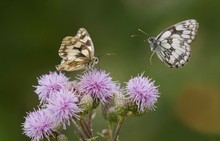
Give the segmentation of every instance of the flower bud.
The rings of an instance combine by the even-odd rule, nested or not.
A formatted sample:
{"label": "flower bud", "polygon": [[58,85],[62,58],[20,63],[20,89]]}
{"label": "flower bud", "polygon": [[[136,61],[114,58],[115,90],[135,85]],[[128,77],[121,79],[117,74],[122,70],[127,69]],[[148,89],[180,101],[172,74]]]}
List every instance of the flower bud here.
{"label": "flower bud", "polygon": [[57,141],[68,141],[68,138],[63,134],[59,134],[57,137]]}

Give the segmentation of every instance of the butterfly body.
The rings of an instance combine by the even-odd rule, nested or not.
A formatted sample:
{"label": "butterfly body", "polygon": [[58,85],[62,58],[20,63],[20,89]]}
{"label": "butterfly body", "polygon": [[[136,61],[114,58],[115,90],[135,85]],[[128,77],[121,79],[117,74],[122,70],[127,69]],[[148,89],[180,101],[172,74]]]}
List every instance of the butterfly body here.
{"label": "butterfly body", "polygon": [[149,44],[150,42],[151,51],[155,51],[155,49],[156,49],[158,45],[158,41],[154,39],[156,38],[154,37],[149,37],[148,40]]}
{"label": "butterfly body", "polygon": [[71,71],[84,70],[82,69],[88,70],[95,66],[97,63],[98,65],[98,58],[94,56],[94,46],[90,36],[85,28],[80,28],[77,33],[76,36],[68,36],[64,38],[61,44],[59,51],[59,55],[62,59],[60,65],[57,65],[56,68],[58,71]]}
{"label": "butterfly body", "polygon": [[199,25],[197,21],[193,19],[188,20],[184,21],[171,26],[166,29],[157,36],[155,37],[150,37],[149,36],[148,41],[150,44],[151,50],[156,53],[160,60],[165,63],[168,67],[174,68],[178,68],[183,66],[188,62],[190,57],[191,57],[191,50],[190,43],[194,40],[198,30]]}

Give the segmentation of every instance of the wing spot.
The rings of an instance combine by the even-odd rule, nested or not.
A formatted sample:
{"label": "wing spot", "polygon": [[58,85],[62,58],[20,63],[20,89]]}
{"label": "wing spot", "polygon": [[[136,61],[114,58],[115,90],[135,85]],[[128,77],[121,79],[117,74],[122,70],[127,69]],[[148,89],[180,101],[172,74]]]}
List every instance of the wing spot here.
{"label": "wing spot", "polygon": [[170,37],[175,38],[180,38],[180,35],[178,34],[174,34]]}
{"label": "wing spot", "polygon": [[171,45],[167,43],[161,45],[163,46],[163,47],[167,49],[171,48]]}
{"label": "wing spot", "polygon": [[175,52],[179,55],[183,54],[182,53],[180,50],[176,49]]}
{"label": "wing spot", "polygon": [[190,38],[190,36],[188,35],[182,34],[181,36],[184,38]]}
{"label": "wing spot", "polygon": [[161,38],[166,38],[170,36],[171,34],[171,32],[170,31],[166,31],[162,34]]}
{"label": "wing spot", "polygon": [[184,56],[184,60],[187,61],[188,60],[188,56]]}
{"label": "wing spot", "polygon": [[176,30],[180,31],[185,30],[185,29],[181,23],[180,25],[178,25],[176,26]]}
{"label": "wing spot", "polygon": [[191,43],[193,41],[191,40],[187,40],[187,43]]}
{"label": "wing spot", "polygon": [[174,51],[173,50],[172,54],[175,58],[179,58],[179,55]]}
{"label": "wing spot", "polygon": [[70,46],[70,47],[74,48],[72,47],[80,48],[82,44],[80,42],[76,42],[76,43]]}
{"label": "wing spot", "polygon": [[183,33],[184,34],[190,34],[192,32],[188,30],[184,30]]}
{"label": "wing spot", "polygon": [[86,56],[89,56],[89,51],[86,49],[85,49],[81,51],[82,54]]}
{"label": "wing spot", "polygon": [[91,41],[89,40],[87,40],[86,43],[87,46],[91,46]]}
{"label": "wing spot", "polygon": [[173,40],[172,38],[172,42],[176,44],[179,44],[180,42],[180,40],[174,38]]}
{"label": "wing spot", "polygon": [[186,62],[184,60],[180,60],[180,64],[184,64]]}

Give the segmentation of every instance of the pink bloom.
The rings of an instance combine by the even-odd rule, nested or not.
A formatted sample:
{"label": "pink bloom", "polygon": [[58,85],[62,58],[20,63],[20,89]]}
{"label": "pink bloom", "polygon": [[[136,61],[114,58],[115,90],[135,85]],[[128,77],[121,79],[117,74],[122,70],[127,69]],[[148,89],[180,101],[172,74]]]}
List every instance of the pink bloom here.
{"label": "pink bloom", "polygon": [[79,85],[80,92],[84,93],[82,94],[87,94],[92,96],[95,100],[99,100],[103,103],[105,103],[106,102],[108,98],[112,98],[114,92],[119,89],[118,88],[117,85],[113,82],[111,77],[104,71],[94,69],[85,73],[81,76],[80,76],[78,85]]}
{"label": "pink bloom", "polygon": [[55,122],[59,125],[60,123],[62,124],[64,129],[65,129],[66,125],[70,125],[70,120],[74,118],[78,118],[80,116],[76,115],[82,110],[78,107],[77,102],[78,104],[78,98],[75,94],[74,92],[64,89],[61,90],[55,94],[51,96],[48,100],[47,109],[48,116]]}
{"label": "pink bloom", "polygon": [[137,104],[139,110],[143,112],[144,111],[147,109],[151,109],[150,110],[154,108],[154,105],[157,101],[158,96],[159,98],[158,86],[155,86],[154,84],[154,80],[153,82],[147,77],[143,77],[143,75],[135,77],[131,79],[127,82],[127,84],[126,88],[128,95],[129,93],[129,98]]}
{"label": "pink bloom", "polygon": [[39,141],[45,139],[43,138],[47,138],[49,141],[49,136],[52,135],[52,130],[53,124],[52,122],[46,114],[45,110],[43,109],[44,110],[39,109],[39,110],[29,113],[25,119],[25,121],[22,126],[23,126],[23,131],[25,135],[29,137],[34,141]]}
{"label": "pink bloom", "polygon": [[39,85],[34,87],[37,89],[35,91],[38,95],[41,102],[41,103],[47,101],[48,98],[55,93],[61,89],[65,87],[69,80],[64,74],[55,72],[51,72],[48,74],[43,75],[38,78],[38,83]]}

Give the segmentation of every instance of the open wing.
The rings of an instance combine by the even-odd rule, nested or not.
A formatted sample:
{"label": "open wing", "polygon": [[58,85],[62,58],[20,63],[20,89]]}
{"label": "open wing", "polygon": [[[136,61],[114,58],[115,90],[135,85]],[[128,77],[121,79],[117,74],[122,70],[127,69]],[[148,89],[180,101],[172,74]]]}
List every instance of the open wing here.
{"label": "open wing", "polygon": [[195,38],[198,30],[199,24],[196,20],[192,19],[191,19],[176,24],[171,26],[159,34],[156,38],[156,39],[159,43],[158,47],[155,50],[155,51],[160,59],[167,65],[172,68],[175,67],[177,68],[185,65],[188,61],[191,55],[191,49],[190,45],[191,43]]}

